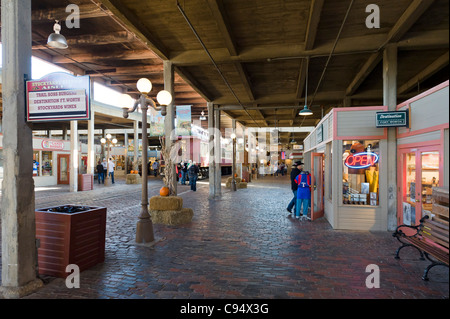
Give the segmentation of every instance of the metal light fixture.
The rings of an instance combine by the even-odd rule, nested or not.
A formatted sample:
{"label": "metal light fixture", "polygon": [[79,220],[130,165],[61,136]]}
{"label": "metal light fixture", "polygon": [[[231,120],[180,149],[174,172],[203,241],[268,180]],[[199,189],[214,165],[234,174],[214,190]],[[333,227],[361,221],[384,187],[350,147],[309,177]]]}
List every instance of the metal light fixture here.
{"label": "metal light fixture", "polygon": [[[139,105],[142,112],[142,183],[141,206],[141,211],[136,229],[136,243],[149,243],[154,241],[153,224],[148,209],[148,174],[147,167],[148,157],[147,148],[148,150],[147,115],[148,107],[150,106],[154,109],[161,112],[162,117],[166,115],[166,108],[172,101],[172,96],[169,91],[162,90],[157,95],[157,101],[160,105],[159,108],[156,104],[147,94],[151,91],[152,87],[151,81],[145,78],[141,78],[137,83],[137,87],[141,94],[139,100],[135,101],[132,110],[128,106],[123,107],[123,117],[128,119],[128,114],[136,111]],[[126,96],[123,100],[129,100]]]}
{"label": "metal light fixture", "polygon": [[302,109],[299,113],[299,115],[306,116],[313,115],[313,112],[307,107],[307,103],[308,85],[308,77],[309,61],[309,57],[307,58],[306,73],[305,92],[305,104],[303,110]]}
{"label": "metal light fixture", "polygon": [[60,49],[64,49],[68,48],[68,45],[66,39],[63,35],[60,34],[61,28],[61,27],[58,20],[54,20],[56,21],[53,28],[54,32],[55,33],[50,34],[48,38],[47,45],[54,48]]}
{"label": "metal light fixture", "polygon": [[202,120],[206,120],[206,117],[204,111],[201,111],[201,117],[200,115],[199,120],[204,121]]}

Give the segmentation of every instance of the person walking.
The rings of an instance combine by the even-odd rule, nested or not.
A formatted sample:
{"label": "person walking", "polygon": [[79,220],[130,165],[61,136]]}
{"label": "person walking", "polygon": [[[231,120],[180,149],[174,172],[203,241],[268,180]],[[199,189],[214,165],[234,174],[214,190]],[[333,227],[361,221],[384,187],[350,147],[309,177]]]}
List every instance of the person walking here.
{"label": "person walking", "polygon": [[289,214],[294,214],[295,209],[293,213],[292,209],[297,206],[296,205],[297,197],[297,190],[298,186],[295,180],[295,179],[301,172],[303,163],[301,162],[294,162],[292,165],[292,169],[290,175],[291,185],[291,189],[293,193],[293,197],[287,207],[287,212],[288,210]]}
{"label": "person walking", "polygon": [[108,175],[110,176],[112,184],[116,183],[114,181],[114,171],[115,165],[113,161],[112,162],[112,158],[109,158],[108,165]]}
{"label": "person walking", "polygon": [[181,173],[181,185],[186,185],[186,175],[188,170],[187,165],[187,163],[181,162],[180,166],[181,168],[180,167]]}
{"label": "person walking", "polygon": [[155,160],[155,163],[154,161],[152,165],[153,173],[154,177],[157,177],[158,173],[159,164],[158,160]]}
{"label": "person walking", "polygon": [[[303,220],[311,220],[311,218],[307,216],[310,203],[311,195],[311,174],[307,171],[303,171],[294,179],[298,186],[297,192],[296,213],[296,218]],[[300,215],[301,207],[303,213],[301,217]]]}
{"label": "person walking", "polygon": [[198,176],[199,170],[198,165],[197,167],[196,162],[193,162],[190,166],[188,170],[188,176],[189,180],[190,188],[192,191],[196,191],[196,184]]}
{"label": "person walking", "polygon": [[104,184],[104,175],[105,171],[103,166],[100,160],[98,161],[98,165],[96,166],[98,178],[98,182],[100,185],[100,183]]}

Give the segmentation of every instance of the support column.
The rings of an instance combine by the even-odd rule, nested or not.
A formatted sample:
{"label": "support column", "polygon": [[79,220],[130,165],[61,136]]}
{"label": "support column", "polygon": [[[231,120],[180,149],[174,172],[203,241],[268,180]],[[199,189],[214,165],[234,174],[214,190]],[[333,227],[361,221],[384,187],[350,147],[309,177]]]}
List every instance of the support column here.
{"label": "support column", "polygon": [[138,157],[139,151],[138,153],[139,141],[139,131],[138,133],[139,125],[139,121],[135,120],[133,124],[134,130],[134,155],[133,168],[134,170],[138,170],[139,169],[138,164]]}
{"label": "support column", "polygon": [[[384,165],[387,170],[388,185],[387,194],[388,192],[387,223],[387,229],[391,231],[395,229],[397,225],[397,154],[397,149],[396,128],[388,128],[387,149],[388,153]],[[383,57],[383,97],[384,105],[387,106],[389,111],[395,111],[397,103],[397,46],[394,44],[386,46]]]}
{"label": "support column", "polygon": [[69,188],[70,192],[78,192],[78,177],[79,155],[79,146],[78,125],[78,121],[71,121],[70,124],[70,164],[69,162],[70,170],[70,186]]}
{"label": "support column", "polygon": [[3,141],[4,174],[2,186],[1,217],[2,285],[0,289],[0,295],[4,298],[19,298],[34,291],[44,284],[36,277],[37,253],[35,227],[35,199],[33,174],[31,165],[33,158],[32,131],[25,121],[25,95],[24,78],[31,78],[31,0],[19,0],[13,1],[1,0],[1,34],[3,65],[3,82],[2,89],[3,111],[2,132],[4,136]]}
{"label": "support column", "polygon": [[221,164],[222,158],[221,145],[220,122],[220,110],[215,108],[214,113],[214,119],[215,133],[217,133],[215,137],[215,146],[214,148],[216,153],[215,154],[215,160],[216,158],[215,165],[215,196],[217,197],[221,196],[221,176],[222,178],[221,169]]}
{"label": "support column", "polygon": [[[175,111],[175,107],[174,103],[175,99],[174,90],[174,68],[172,62],[168,61],[164,61],[164,89],[169,92],[173,96],[172,101],[167,107],[167,114],[164,119],[165,139],[166,148],[171,148],[173,143],[172,138],[176,139],[177,137],[174,133],[175,125],[174,127]],[[177,185],[176,174],[173,174],[173,179],[172,184],[174,188],[173,190],[174,194],[172,195],[177,195]],[[173,165],[177,165],[174,162]],[[176,172],[175,168],[173,171]]]}
{"label": "support column", "polygon": [[215,139],[214,134],[214,106],[212,102],[207,102],[208,129],[209,137],[209,170],[208,174],[209,178],[209,198],[211,199],[216,196],[215,181],[216,178],[215,169],[216,156],[217,152],[215,148],[214,139]]}
{"label": "support column", "polygon": [[125,174],[126,175],[128,171],[128,145],[129,147],[128,140],[128,134],[126,131],[124,134],[124,146],[126,151],[125,154],[124,164]]}
{"label": "support column", "polygon": [[95,146],[94,142],[95,124],[94,109],[93,111],[94,91],[93,93],[94,88],[93,81],[91,81],[90,97],[91,101],[91,109],[90,120],[88,120],[88,145],[87,168],[87,174],[94,174],[94,168],[96,167],[95,158]]}

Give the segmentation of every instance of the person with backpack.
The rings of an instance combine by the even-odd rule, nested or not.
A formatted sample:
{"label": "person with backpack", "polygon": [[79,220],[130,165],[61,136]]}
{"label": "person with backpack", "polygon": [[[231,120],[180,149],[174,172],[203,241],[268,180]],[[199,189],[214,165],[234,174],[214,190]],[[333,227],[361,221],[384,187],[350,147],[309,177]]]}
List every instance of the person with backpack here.
{"label": "person with backpack", "polygon": [[190,188],[192,191],[196,191],[196,182],[198,177],[199,169],[195,162],[194,162],[189,166],[188,171],[188,176],[189,180]]}
{"label": "person with backpack", "polygon": [[[297,190],[296,214],[296,218],[302,220],[311,220],[311,218],[307,216],[311,197],[311,174],[307,171],[303,171],[294,179],[298,187]],[[302,216],[300,216],[301,207],[303,212]]]}
{"label": "person with backpack", "polygon": [[296,178],[301,172],[303,168],[303,164],[300,160],[299,162],[294,162],[292,165],[292,169],[290,174],[291,184],[291,189],[293,193],[293,197],[291,201],[288,205],[287,207],[287,211],[291,214],[295,213],[295,209],[293,213],[292,209],[296,207],[297,196],[297,192],[298,186],[295,180]]}

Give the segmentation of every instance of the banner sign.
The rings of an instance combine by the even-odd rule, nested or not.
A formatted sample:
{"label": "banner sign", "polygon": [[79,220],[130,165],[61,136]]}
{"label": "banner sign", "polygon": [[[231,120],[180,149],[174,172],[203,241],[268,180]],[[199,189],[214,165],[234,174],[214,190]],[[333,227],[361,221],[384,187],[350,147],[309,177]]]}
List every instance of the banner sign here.
{"label": "banner sign", "polygon": [[149,135],[154,137],[157,136],[163,136],[164,134],[164,118],[161,114],[161,112],[157,112],[156,115],[151,115],[150,118],[150,131]]}
{"label": "banner sign", "polygon": [[376,112],[376,127],[378,128],[391,127],[409,127],[409,112],[404,110],[402,111],[396,111],[380,112]]}
{"label": "banner sign", "polygon": [[191,105],[186,105],[184,106],[176,106],[176,135],[179,136],[190,136],[191,134]]}
{"label": "banner sign", "polygon": [[55,72],[47,75],[38,80],[31,80],[26,82],[27,114],[27,122],[50,121],[90,120],[90,80],[89,76],[73,76],[69,74],[61,72]]}

